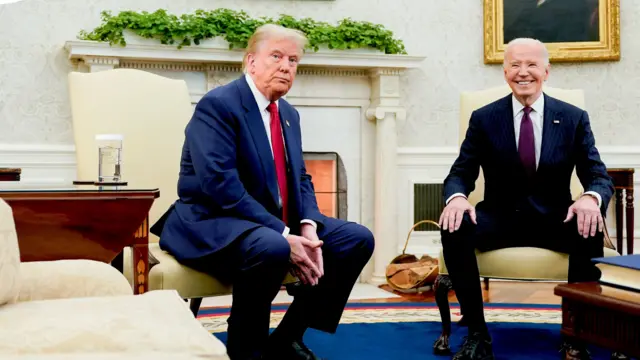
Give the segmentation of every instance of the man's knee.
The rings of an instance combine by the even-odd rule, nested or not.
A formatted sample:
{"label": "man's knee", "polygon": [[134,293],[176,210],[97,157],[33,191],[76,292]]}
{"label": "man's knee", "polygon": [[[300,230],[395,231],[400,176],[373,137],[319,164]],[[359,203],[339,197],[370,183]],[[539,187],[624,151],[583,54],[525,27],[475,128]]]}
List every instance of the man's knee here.
{"label": "man's knee", "polygon": [[465,212],[462,220],[458,229],[451,232],[448,228],[441,228],[440,232],[443,238],[448,238],[459,234],[466,233],[472,230],[475,226],[477,225],[473,223],[469,214]]}
{"label": "man's knee", "polygon": [[362,249],[363,253],[369,257],[372,255],[375,248],[375,239],[373,233],[369,229],[364,226],[358,224],[356,228],[356,237],[358,240],[359,247]]}
{"label": "man's knee", "polygon": [[251,246],[254,247],[254,255],[259,262],[268,265],[276,265],[280,264],[285,265],[289,264],[291,247],[285,237],[270,228],[262,227],[263,228],[256,229],[254,235],[256,239]]}
{"label": "man's knee", "polygon": [[341,250],[363,257],[369,258],[372,256],[375,246],[375,241],[374,236],[368,228],[362,225],[355,223],[351,223],[346,226],[348,226],[349,238],[349,244],[346,248]]}

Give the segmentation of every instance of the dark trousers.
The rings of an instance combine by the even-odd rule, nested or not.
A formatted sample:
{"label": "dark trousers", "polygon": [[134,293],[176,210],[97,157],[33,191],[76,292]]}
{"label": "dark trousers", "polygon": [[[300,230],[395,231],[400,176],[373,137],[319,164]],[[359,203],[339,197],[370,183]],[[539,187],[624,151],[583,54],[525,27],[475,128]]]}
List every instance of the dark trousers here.
{"label": "dark trousers", "polygon": [[[192,261],[187,265],[233,284],[232,305],[228,322],[227,350],[231,360],[253,358],[265,348],[269,335],[271,304],[277,294],[290,267],[290,247],[283,235],[265,227],[260,227],[244,235],[222,250],[209,256]],[[359,275],[373,253],[374,241],[372,233],[365,227],[355,223],[329,218],[318,232],[318,236],[324,243],[322,247],[325,273],[316,286],[296,286],[292,293],[294,300],[287,312],[287,316],[293,315],[308,327],[331,333],[335,332],[350,293]]]}
{"label": "dark trousers", "polygon": [[603,256],[603,232],[596,232],[596,236],[585,238],[578,233],[576,217],[567,223],[563,222],[567,214],[558,213],[554,216],[523,212],[503,213],[493,212],[476,209],[477,224],[472,223],[468,214],[465,215],[459,230],[451,233],[447,230],[441,230],[442,238],[443,254],[452,284],[464,315],[469,325],[469,331],[486,331],[483,309],[483,301],[475,250],[486,251],[512,247],[533,247],[544,248],[569,254],[568,282],[597,281],[600,277],[600,272],[591,261],[592,258]]}

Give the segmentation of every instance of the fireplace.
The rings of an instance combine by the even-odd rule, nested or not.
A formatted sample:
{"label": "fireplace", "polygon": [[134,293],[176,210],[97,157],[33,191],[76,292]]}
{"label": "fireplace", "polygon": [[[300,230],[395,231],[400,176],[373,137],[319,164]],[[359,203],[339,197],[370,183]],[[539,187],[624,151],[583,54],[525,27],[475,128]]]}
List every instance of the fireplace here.
{"label": "fireplace", "polygon": [[[396,162],[397,144],[396,123],[406,119],[406,111],[402,103],[403,92],[401,79],[405,69],[418,67],[425,57],[405,55],[389,55],[367,51],[350,50],[309,52],[303,57],[294,85],[286,98],[300,113],[303,155],[307,168],[313,179],[321,211],[326,215],[359,223],[372,230],[376,239],[376,246],[372,260],[363,271],[361,280],[377,284],[384,283],[386,266],[398,253],[398,245],[406,230],[398,230]],[[225,48],[195,46],[178,49],[174,46],[157,44],[129,44],[124,47],[89,41],[68,41],[65,46],[76,71],[96,72],[120,68],[137,69],[172,78],[184,80],[189,88],[192,104],[196,104],[206,92],[241,76],[242,52]]]}
{"label": "fireplace", "polygon": [[303,155],[307,172],[312,178],[315,190],[317,203],[320,211],[324,215],[340,219],[347,220],[347,180],[344,165],[336,152],[325,153],[305,152]]}

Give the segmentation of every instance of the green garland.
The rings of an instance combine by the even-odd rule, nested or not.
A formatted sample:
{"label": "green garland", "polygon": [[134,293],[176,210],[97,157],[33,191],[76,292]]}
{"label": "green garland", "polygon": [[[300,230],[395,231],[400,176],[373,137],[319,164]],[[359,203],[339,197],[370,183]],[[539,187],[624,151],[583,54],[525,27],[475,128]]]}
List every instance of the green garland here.
{"label": "green garland", "polygon": [[331,49],[375,48],[387,54],[406,54],[403,42],[393,38],[393,33],[378,24],[355,21],[349,18],[343,19],[336,26],[308,18],[298,19],[288,15],[282,15],[277,19],[262,17],[258,19],[251,18],[245,12],[221,8],[212,11],[196,10],[193,14],[173,15],[161,9],[151,13],[145,12],[123,11],[114,17],[109,11],[101,12],[102,24],[90,32],[80,31],[78,38],[82,40],[92,40],[127,46],[122,31],[127,29],[144,38],[153,38],[164,44],[177,44],[178,48],[194,44],[198,45],[201,40],[221,36],[230,44],[230,48],[244,48],[256,28],[265,23],[273,23],[300,30],[308,36],[309,48],[317,51],[322,44]]}

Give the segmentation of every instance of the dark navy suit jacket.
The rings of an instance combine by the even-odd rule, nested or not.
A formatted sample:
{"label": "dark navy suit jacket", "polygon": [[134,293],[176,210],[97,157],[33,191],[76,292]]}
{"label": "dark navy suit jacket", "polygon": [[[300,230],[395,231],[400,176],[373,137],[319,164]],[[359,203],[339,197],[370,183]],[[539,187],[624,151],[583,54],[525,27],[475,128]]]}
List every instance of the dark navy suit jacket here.
{"label": "dark navy suit jacket", "polygon": [[484,200],[477,205],[477,209],[503,211],[529,210],[544,215],[566,216],[567,209],[573,203],[570,190],[570,182],[574,167],[585,191],[596,191],[602,198],[601,211],[605,212],[614,190],[613,185],[596,147],[587,112],[577,107],[544,94],[544,106],[541,153],[537,171],[532,180],[528,178],[521,163],[516,145],[512,100],[512,94],[474,111],[471,116],[466,136],[461,146],[460,153],[444,183],[444,201],[454,194],[461,193],[468,195],[473,191],[480,167],[482,167],[485,183]]}
{"label": "dark navy suit jacket", "polygon": [[[246,232],[263,225],[282,234],[286,225],[281,219],[282,211],[278,204],[278,185],[271,148],[259,108],[246,80],[243,76],[228,84],[210,91],[198,103],[193,116],[186,128],[178,184],[179,198],[150,231],[160,237],[160,246],[179,260],[198,258],[216,252]],[[289,200],[289,226],[294,234],[299,230],[301,219],[309,219],[315,221],[320,231],[325,218],[319,211],[311,178],[305,171],[301,141],[300,117],[297,111],[283,99],[279,99],[279,110],[285,142],[288,167]]]}

